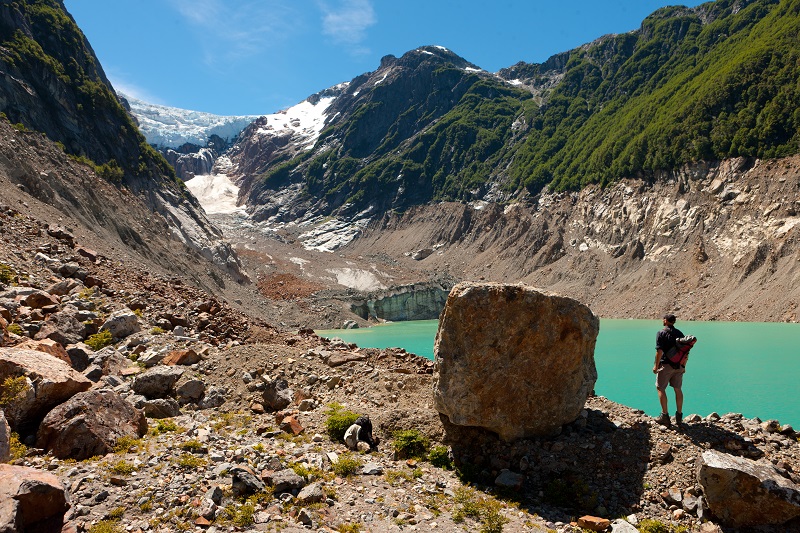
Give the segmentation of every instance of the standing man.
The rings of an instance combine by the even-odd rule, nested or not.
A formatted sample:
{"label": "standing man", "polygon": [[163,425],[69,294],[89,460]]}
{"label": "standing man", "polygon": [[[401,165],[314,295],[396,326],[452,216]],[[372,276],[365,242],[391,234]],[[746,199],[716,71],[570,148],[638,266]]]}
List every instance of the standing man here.
{"label": "standing man", "polygon": [[676,340],[684,336],[682,332],[673,326],[677,318],[672,314],[668,314],[663,317],[664,328],[656,334],[656,353],[653,373],[657,375],[656,386],[661,407],[661,414],[655,421],[667,427],[671,426],[666,389],[669,384],[674,388],[676,403],[676,425],[682,425],[682,407],[683,401],[682,380],[685,369],[679,364],[671,363],[667,358],[667,354],[676,344]]}

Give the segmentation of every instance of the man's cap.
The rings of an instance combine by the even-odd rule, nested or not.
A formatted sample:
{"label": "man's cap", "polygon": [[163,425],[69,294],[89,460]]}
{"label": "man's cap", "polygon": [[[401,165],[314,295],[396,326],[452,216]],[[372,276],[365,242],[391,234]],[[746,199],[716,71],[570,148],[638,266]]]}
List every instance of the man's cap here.
{"label": "man's cap", "polygon": [[665,314],[663,318],[669,323],[675,323],[676,319],[676,316],[673,314]]}

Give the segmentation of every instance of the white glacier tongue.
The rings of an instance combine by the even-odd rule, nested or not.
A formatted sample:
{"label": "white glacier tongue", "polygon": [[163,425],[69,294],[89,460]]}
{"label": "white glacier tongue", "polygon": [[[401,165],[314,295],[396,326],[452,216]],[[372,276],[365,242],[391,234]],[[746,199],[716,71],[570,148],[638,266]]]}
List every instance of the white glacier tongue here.
{"label": "white glacier tongue", "polygon": [[187,110],[148,103],[120,93],[130,104],[131,112],[139,122],[140,129],[149,144],[165,148],[176,148],[188,142],[200,146],[205,146],[210,135],[216,135],[231,142],[238,136],[241,131],[256,119],[260,115],[236,116],[222,116],[203,112]]}

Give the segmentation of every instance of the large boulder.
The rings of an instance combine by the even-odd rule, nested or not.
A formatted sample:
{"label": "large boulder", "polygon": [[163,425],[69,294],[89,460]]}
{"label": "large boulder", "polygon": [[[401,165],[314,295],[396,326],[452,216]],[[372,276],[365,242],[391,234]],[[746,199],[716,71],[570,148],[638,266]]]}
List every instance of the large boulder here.
{"label": "large boulder", "polygon": [[64,346],[81,342],[86,338],[86,327],[78,318],[78,309],[71,305],[66,305],[62,311],[49,315],[47,319],[35,336],[36,340],[50,339]]}
{"label": "large boulder", "polygon": [[141,327],[138,317],[133,311],[127,310],[123,310],[114,313],[107,318],[100,328],[101,331],[108,330],[115,339],[121,339],[140,331]]}
{"label": "large boulder", "polygon": [[572,299],[549,294],[527,286],[490,283],[460,283],[452,289],[441,317],[434,347],[435,360],[434,407],[455,425],[483,427],[496,433],[505,440],[552,434],[577,418],[597,379],[594,357],[594,349],[600,321],[587,307]]}
{"label": "large boulder", "polygon": [[26,434],[34,431],[37,424],[45,414],[58,404],[62,403],[74,395],[91,388],[92,382],[74,370],[66,363],[44,352],[12,348],[0,348],[0,383],[9,378],[24,378],[25,382],[17,398],[5,407],[5,413],[11,427],[21,434]]}
{"label": "large boulder", "polygon": [[176,366],[157,366],[141,374],[135,378],[132,384],[132,389],[137,393],[149,398],[163,398],[172,394],[174,386],[183,374],[184,369]]}
{"label": "large boulder", "polygon": [[16,349],[23,349],[43,352],[53,356],[71,365],[71,360],[63,345],[58,342],[51,339],[45,339],[41,340],[29,340],[16,345]]}
{"label": "large boulder", "polygon": [[718,518],[721,523],[739,528],[763,525],[780,525],[800,516],[800,487],[784,477],[770,464],[756,462],[750,459],[734,456],[713,450],[703,452],[698,467],[698,480],[702,487],[710,511]]}
{"label": "large boulder", "polygon": [[2,409],[0,409],[0,463],[4,463],[10,461],[10,437],[11,431]]}
{"label": "large boulder", "polygon": [[62,531],[64,516],[70,505],[67,492],[55,475],[32,468],[0,464],[0,532],[4,533],[36,531]]}
{"label": "large boulder", "polygon": [[147,423],[144,413],[134,407],[114,391],[93,389],[76,395],[68,401],[52,410],[42,421],[37,437],[37,447],[50,451],[55,457],[81,460],[111,452],[120,437],[127,436],[138,438],[147,432]]}

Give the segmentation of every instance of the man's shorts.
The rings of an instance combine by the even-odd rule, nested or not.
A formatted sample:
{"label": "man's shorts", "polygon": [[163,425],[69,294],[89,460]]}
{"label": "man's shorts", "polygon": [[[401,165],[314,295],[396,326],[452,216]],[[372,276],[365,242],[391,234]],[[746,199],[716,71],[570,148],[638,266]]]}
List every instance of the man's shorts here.
{"label": "man's shorts", "polygon": [[659,390],[666,390],[667,385],[671,385],[674,389],[681,389],[682,385],[682,379],[686,369],[682,367],[677,369],[668,364],[663,364],[658,370],[656,380],[656,388]]}

